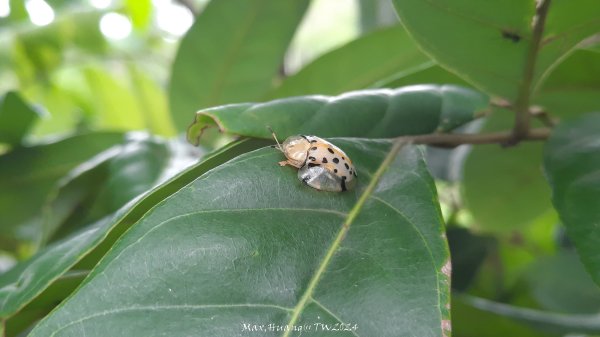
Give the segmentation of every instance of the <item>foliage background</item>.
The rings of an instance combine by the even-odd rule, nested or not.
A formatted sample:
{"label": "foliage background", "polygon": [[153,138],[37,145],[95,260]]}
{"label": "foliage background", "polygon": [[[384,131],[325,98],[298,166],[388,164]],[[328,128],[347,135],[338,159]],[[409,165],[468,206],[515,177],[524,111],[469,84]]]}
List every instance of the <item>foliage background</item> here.
{"label": "foliage background", "polygon": [[[4,336],[24,335],[63,300],[72,295],[31,335],[47,335],[71,303],[96,310],[78,285],[97,280],[105,265],[98,263],[112,246],[116,252],[148,222],[161,215],[159,204],[168,198],[185,201],[194,180],[219,167],[227,179],[261,179],[242,170],[230,172],[223,164],[249,152],[265,145],[269,135],[262,125],[271,124],[283,136],[298,132],[297,116],[310,112],[308,100],[286,101],[286,113],[274,118],[263,104],[232,110],[231,103],[268,102],[274,99],[314,94],[333,96],[360,89],[394,88],[418,84],[459,85],[491,95],[493,104],[481,109],[456,101],[456,110],[483,112],[485,116],[470,116],[457,132],[480,133],[512,129],[528,44],[534,40],[529,21],[536,11],[532,1],[496,1],[487,8],[461,1],[448,11],[427,7],[427,1],[342,0],[285,1],[51,0],[0,0],[0,93],[5,93],[0,105],[0,312]],[[554,1],[551,6],[532,84],[533,127],[559,126],[549,142],[523,142],[507,149],[496,144],[444,148],[426,147],[427,168],[396,161],[393,167],[413,170],[427,179],[432,172],[437,189],[428,217],[436,214],[438,195],[452,260],[452,335],[457,336],[535,336],[600,335],[600,303],[598,249],[598,147],[600,96],[599,5],[593,1]],[[209,128],[196,148],[186,143],[184,134],[196,110],[225,106],[209,111],[223,123],[226,135]],[[373,176],[390,145],[365,140],[345,145],[358,159],[365,154],[357,149],[382,147],[381,153],[362,159],[364,171]],[[403,112],[401,104],[397,117],[408,127],[390,135],[374,131],[366,139],[434,132],[415,132],[426,120]],[[308,128],[322,136],[362,137],[359,111],[349,117],[350,130]],[[446,322],[430,321],[433,336],[446,333]],[[420,164],[420,156],[406,149],[400,157]],[[423,307],[431,294],[422,288],[421,301],[405,309]],[[371,117],[383,109],[364,96]],[[417,318],[417,312],[390,317],[402,322]],[[139,275],[114,274],[124,277],[122,286],[133,284]],[[220,196],[217,188],[201,202],[207,204]],[[441,267],[446,242],[438,240]],[[396,261],[392,254],[379,256],[376,261]],[[362,307],[363,311],[376,313],[377,303]],[[364,266],[362,278],[378,274]],[[248,114],[246,109],[259,117],[255,126]],[[150,291],[158,302],[163,296],[154,289]],[[344,111],[355,102],[329,110]],[[461,90],[467,102],[478,101]],[[250,136],[237,142],[232,134]],[[444,102],[438,110],[446,113],[449,105]],[[163,327],[170,318],[158,316]],[[428,99],[418,96],[415,107]],[[214,121],[198,120],[201,127]],[[372,243],[384,238],[367,236]],[[118,301],[120,294],[116,288],[112,296]],[[406,261],[419,260],[417,252]],[[124,241],[115,242],[127,230]],[[462,20],[460,15],[478,20]]]}

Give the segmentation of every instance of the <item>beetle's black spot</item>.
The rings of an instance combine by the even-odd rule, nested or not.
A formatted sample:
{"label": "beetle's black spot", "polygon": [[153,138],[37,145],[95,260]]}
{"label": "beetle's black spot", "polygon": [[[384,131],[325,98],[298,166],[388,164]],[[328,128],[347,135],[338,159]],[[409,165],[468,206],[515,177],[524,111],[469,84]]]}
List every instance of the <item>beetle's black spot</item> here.
{"label": "beetle's black spot", "polygon": [[349,165],[346,163],[344,163],[344,164],[347,170],[348,168],[349,170]]}
{"label": "beetle's black spot", "polygon": [[313,151],[317,150],[317,147],[311,147],[311,149],[309,150]]}
{"label": "beetle's black spot", "polygon": [[345,158],[346,157],[342,156],[342,160],[345,160]]}
{"label": "beetle's black spot", "polygon": [[329,148],[328,147],[328,151],[332,154],[334,154],[334,153],[333,149]]}
{"label": "beetle's black spot", "polygon": [[334,173],[337,173],[339,171],[336,169],[334,169]]}
{"label": "beetle's black spot", "polygon": [[320,166],[320,164],[312,163],[308,163],[308,167],[310,168],[311,167]]}
{"label": "beetle's black spot", "polygon": [[348,178],[345,176],[340,177],[344,180],[345,180]]}
{"label": "beetle's black spot", "polygon": [[503,38],[508,39],[515,43],[518,43],[522,38],[519,34],[513,31],[506,30],[502,30],[502,32],[501,33]]}
{"label": "beetle's black spot", "polygon": [[328,163],[328,161],[326,157],[325,156],[322,160],[322,163]]}
{"label": "beetle's black spot", "polygon": [[309,141],[311,142],[309,143],[315,143],[318,141],[314,139]]}
{"label": "beetle's black spot", "polygon": [[342,175],[341,186],[342,191],[346,191],[347,190],[346,183],[346,178],[347,177],[343,176]]}
{"label": "beetle's black spot", "polygon": [[302,181],[304,184],[307,184],[307,182],[310,178],[307,176],[303,178]]}
{"label": "beetle's black spot", "polygon": [[337,164],[338,162],[339,164],[339,159],[334,157],[332,160],[333,160],[333,162]]}
{"label": "beetle's black spot", "polygon": [[305,135],[301,135],[299,136],[305,139],[305,140],[309,141],[307,137]]}
{"label": "beetle's black spot", "polygon": [[312,161],[315,161],[317,159],[315,157],[311,156],[309,156],[308,159]]}

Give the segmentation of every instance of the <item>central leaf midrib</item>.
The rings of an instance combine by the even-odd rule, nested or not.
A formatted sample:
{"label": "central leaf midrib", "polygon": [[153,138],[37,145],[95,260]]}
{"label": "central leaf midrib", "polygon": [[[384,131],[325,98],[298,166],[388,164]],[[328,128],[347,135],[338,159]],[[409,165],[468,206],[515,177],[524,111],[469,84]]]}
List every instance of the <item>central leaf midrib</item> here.
{"label": "central leaf midrib", "polygon": [[380,179],[396,157],[399,152],[407,142],[397,138],[392,147],[378,168],[373,177],[353,207],[348,214],[338,233],[329,247],[319,266],[313,275],[304,293],[303,293],[293,311],[289,321],[282,337],[289,337],[293,330],[293,326],[297,323],[304,309],[311,300],[314,292],[334,255],[340,247],[350,228],[350,227],[361,211],[366,201],[373,193]]}

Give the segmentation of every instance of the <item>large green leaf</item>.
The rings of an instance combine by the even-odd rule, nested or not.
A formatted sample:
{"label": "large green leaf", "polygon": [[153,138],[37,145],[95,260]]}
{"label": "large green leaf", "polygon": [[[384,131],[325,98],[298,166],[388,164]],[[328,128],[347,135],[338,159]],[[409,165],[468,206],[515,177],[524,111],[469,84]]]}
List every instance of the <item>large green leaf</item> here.
{"label": "large green leaf", "polygon": [[[112,245],[117,238],[133,223],[159,202],[181,188],[200,175],[220,164],[240,154],[263,145],[264,142],[252,140],[242,140],[224,148],[218,152],[209,156],[200,163],[184,171],[174,178],[124,206],[117,212],[81,229],[66,237],[49,245],[28,260],[17,265],[12,269],[4,274],[0,275],[0,319],[11,317],[17,314],[27,304],[45,292],[48,287],[58,278],[79,262],[84,270],[89,265],[94,265]],[[81,260],[85,257],[86,261]]]}
{"label": "large green leaf", "polygon": [[6,143],[14,146],[20,144],[23,139],[31,128],[33,124],[39,117],[37,111],[30,106],[25,102],[21,98],[16,92],[7,92],[4,96],[0,96],[0,143]]}
{"label": "large green leaf", "polygon": [[[465,0],[458,1],[432,0],[394,0],[397,11],[403,24],[424,50],[441,64],[487,92],[505,97],[512,101],[516,96],[526,65],[526,58],[532,43],[532,24],[535,12],[536,0],[499,0],[480,2]],[[556,0],[551,2],[538,54],[532,85],[537,85],[550,68],[568,53],[582,40],[600,30],[600,8],[595,0]]]}
{"label": "large green leaf", "polygon": [[597,206],[600,199],[600,141],[599,133],[600,113],[596,112],[584,115],[577,119],[562,124],[554,130],[544,149],[544,169],[553,192],[553,203],[567,229],[567,233],[573,241],[581,259],[596,283],[600,284],[600,255],[597,250],[600,245],[600,213]]}
{"label": "large green leaf", "polygon": [[366,90],[347,93],[336,97],[318,96],[303,96],[281,99],[263,103],[247,103],[227,105],[199,111],[196,115],[195,123],[188,129],[188,140],[196,144],[204,129],[208,127],[218,126],[221,131],[240,135],[267,138],[271,136],[265,125],[270,125],[282,138],[295,134],[314,134],[326,137],[336,137],[341,136],[387,138],[403,135],[419,134],[450,130],[471,120],[488,107],[488,97],[476,91],[456,86],[419,85],[406,87],[394,90]]}
{"label": "large green leaf", "polygon": [[563,251],[553,256],[537,259],[528,269],[525,274],[525,278],[531,290],[531,294],[539,305],[544,309],[557,312],[581,314],[590,314],[597,313],[600,309],[600,290],[590,277],[583,266],[575,252],[565,252]]}
{"label": "large green leaf", "polygon": [[367,88],[375,86],[380,82],[392,77],[397,77],[399,73],[406,74],[430,65],[432,61],[422,53],[401,26],[394,26],[368,34],[322,56],[303,68],[297,73],[285,79],[280,86],[267,96],[271,98],[313,94],[336,95],[347,91]]}
{"label": "large green leaf", "polygon": [[47,196],[61,177],[81,163],[116,144],[122,142],[124,136],[119,133],[91,133],[69,137],[53,143],[19,148],[0,156],[0,215],[0,224],[1,234],[31,240],[38,238],[40,233],[38,224],[40,220],[41,208]]}
{"label": "large green leaf", "polygon": [[244,324],[311,326],[312,332],[264,331],[261,336],[327,335],[331,332],[315,332],[316,324],[347,323],[358,326],[356,331],[342,334],[349,336],[447,336],[449,332],[449,280],[450,264],[434,185],[418,148],[404,148],[395,160],[392,154],[400,148],[385,140],[338,140],[332,140],[352,157],[360,175],[356,191],[343,193],[322,192],[305,186],[296,178],[296,170],[277,166],[282,154],[271,148],[260,149],[239,157],[208,172],[152,209],[121,238],[77,291],[36,327],[30,336],[99,336],[116,335],[139,336],[155,335],[184,336],[202,334],[214,336],[244,335]]}
{"label": "large green leaf", "polygon": [[229,103],[257,100],[270,88],[283,61],[285,52],[294,32],[308,5],[308,0],[290,1],[247,0],[245,1],[211,1],[197,18],[194,24],[183,39],[174,62],[169,92],[171,112],[176,125],[180,131],[185,130],[193,118],[193,113],[199,109]]}
{"label": "large green leaf", "polygon": [[[502,232],[522,228],[541,216],[552,208],[549,200],[550,192],[543,176],[541,167],[542,157],[542,143],[528,142],[513,148],[503,148],[496,144],[475,146],[465,161],[463,170],[464,182],[463,194],[465,202],[474,216],[477,227],[490,231]],[[496,131],[509,129],[512,125],[513,115],[510,111],[500,110],[495,113],[486,123],[483,129],[487,131]]]}

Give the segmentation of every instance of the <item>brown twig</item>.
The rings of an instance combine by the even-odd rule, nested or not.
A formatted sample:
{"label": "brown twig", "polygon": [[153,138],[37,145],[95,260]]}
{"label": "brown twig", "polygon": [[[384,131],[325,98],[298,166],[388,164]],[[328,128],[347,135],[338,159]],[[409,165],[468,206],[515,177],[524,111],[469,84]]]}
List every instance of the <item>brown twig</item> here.
{"label": "brown twig", "polygon": [[[466,144],[499,144],[504,145],[513,139],[513,135],[512,131],[499,132],[478,134],[430,134],[410,136],[403,136],[398,138],[403,138],[414,144],[427,144],[442,147],[454,147]],[[551,129],[547,128],[538,128],[534,129],[530,129],[520,140],[538,141],[547,139],[549,137]]]}
{"label": "brown twig", "polygon": [[544,29],[545,22],[551,0],[540,0],[536,9],[536,14],[533,20],[533,27],[532,38],[525,62],[522,81],[519,87],[519,91],[514,106],[516,114],[512,137],[505,145],[514,145],[528,136],[530,125],[530,117],[529,108],[532,85],[535,69],[536,62]]}

